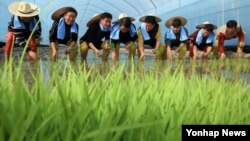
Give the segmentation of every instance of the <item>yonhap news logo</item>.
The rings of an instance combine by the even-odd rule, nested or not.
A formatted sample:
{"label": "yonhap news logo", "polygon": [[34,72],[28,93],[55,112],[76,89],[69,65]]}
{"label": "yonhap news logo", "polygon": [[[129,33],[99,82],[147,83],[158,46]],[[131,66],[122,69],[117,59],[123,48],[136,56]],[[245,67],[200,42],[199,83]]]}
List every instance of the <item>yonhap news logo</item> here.
{"label": "yonhap news logo", "polygon": [[193,141],[197,140],[208,141],[222,141],[227,140],[246,141],[250,141],[250,125],[182,125],[182,141]]}

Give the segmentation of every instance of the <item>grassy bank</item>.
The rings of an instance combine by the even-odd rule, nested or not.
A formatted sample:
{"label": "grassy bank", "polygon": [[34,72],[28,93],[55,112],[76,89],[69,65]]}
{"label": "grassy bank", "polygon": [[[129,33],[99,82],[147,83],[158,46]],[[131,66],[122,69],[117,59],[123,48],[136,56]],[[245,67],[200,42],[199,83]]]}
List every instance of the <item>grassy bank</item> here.
{"label": "grassy bank", "polygon": [[[101,67],[95,65],[88,69],[84,69],[81,65],[71,65],[66,62],[50,63],[44,66],[41,62],[36,64],[13,68],[12,65],[6,63],[0,67],[0,140],[21,141],[21,140],[48,141],[62,140],[71,141],[141,141],[160,141],[167,140],[176,141],[181,140],[181,124],[248,124],[250,121],[250,114],[249,110],[250,104],[249,89],[249,85],[240,79],[235,80],[231,80],[211,74],[202,76],[195,73],[189,73],[188,77],[181,66],[174,73],[171,69],[165,68],[157,73],[158,69],[153,69],[147,72],[141,73],[137,67],[131,66],[128,70],[124,65],[120,65],[116,70],[112,70],[104,71]],[[225,62],[227,66],[234,62]]]}

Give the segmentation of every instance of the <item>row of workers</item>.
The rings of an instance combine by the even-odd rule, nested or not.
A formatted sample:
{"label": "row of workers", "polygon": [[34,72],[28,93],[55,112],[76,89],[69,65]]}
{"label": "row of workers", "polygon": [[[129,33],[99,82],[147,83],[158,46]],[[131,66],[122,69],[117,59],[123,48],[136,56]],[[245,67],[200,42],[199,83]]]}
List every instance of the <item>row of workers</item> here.
{"label": "row of workers", "polygon": [[[230,20],[218,29],[215,34],[214,30],[218,27],[208,21],[196,26],[197,30],[193,33],[189,35],[185,25],[187,21],[184,17],[176,16],[169,19],[165,22],[167,29],[165,36],[165,44],[161,42],[161,30],[159,24],[162,20],[160,18],[154,15],[149,15],[143,16],[138,20],[142,23],[138,29],[133,23],[134,19],[135,18],[127,16],[124,12],[120,14],[118,19],[112,22],[112,14],[106,12],[96,15],[86,23],[88,28],[84,35],[80,39],[80,47],[78,45],[78,37],[79,27],[75,20],[78,13],[74,7],[65,7],[58,9],[52,14],[52,18],[54,21],[49,33],[51,57],[54,59],[58,58],[58,44],[64,44],[68,46],[65,53],[69,55],[70,60],[74,60],[76,57],[80,48],[80,54],[83,60],[87,59],[88,50],[92,49],[96,56],[99,56],[106,60],[112,50],[112,59],[117,60],[119,57],[119,52],[120,44],[123,43],[128,51],[128,55],[129,59],[133,58],[138,50],[138,56],[140,59],[144,59],[144,49],[145,45],[150,46],[155,54],[155,58],[159,59],[163,59],[167,58],[171,61],[173,57],[171,51],[174,47],[179,53],[179,58],[184,58],[187,49],[189,49],[190,57],[196,60],[197,54],[197,49],[203,50],[202,58],[206,58],[213,48],[215,53],[217,49],[219,54],[223,59],[225,56],[224,41],[234,38],[238,38],[238,50],[240,53],[245,45],[245,35],[240,24],[234,20]],[[27,42],[28,38],[32,35],[28,43],[27,52],[31,60],[32,59],[36,59],[37,51],[36,39],[41,36],[41,26],[38,14],[40,13],[40,8],[35,4],[27,2],[14,2],[9,5],[9,10],[13,15],[9,23],[5,49],[5,57],[9,59],[13,44],[24,46]],[[99,50],[103,50],[101,55]]]}

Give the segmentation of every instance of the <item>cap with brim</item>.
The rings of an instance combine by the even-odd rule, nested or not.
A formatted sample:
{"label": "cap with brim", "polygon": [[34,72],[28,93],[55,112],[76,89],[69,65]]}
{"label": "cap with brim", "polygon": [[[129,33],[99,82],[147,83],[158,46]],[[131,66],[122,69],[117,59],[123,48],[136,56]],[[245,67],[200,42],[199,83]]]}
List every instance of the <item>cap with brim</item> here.
{"label": "cap with brim", "polygon": [[173,22],[175,19],[179,19],[181,21],[181,25],[184,26],[187,22],[186,18],[185,18],[181,16],[177,16],[173,17],[169,19],[166,21],[165,26],[169,28],[171,25],[172,27]]}
{"label": "cap with brim", "polygon": [[149,17],[154,17],[156,21],[157,22],[161,22],[161,19],[158,17],[154,15],[150,15],[152,14],[143,16],[140,18],[139,19],[140,22],[145,22],[146,18]]}
{"label": "cap with brim", "polygon": [[136,20],[132,17],[127,16],[127,14],[123,13],[121,13],[118,18],[117,20],[113,21],[113,23],[119,23],[122,19],[127,18],[129,18],[131,21],[132,22]]}
{"label": "cap with brim", "polygon": [[71,9],[75,12],[77,13],[76,9],[72,7],[63,7],[61,8],[60,8],[53,12],[52,17],[51,15],[52,20],[59,20],[65,13],[67,11],[70,9]]}
{"label": "cap with brim", "polygon": [[93,19],[90,19],[87,23],[87,27],[89,27],[96,23],[100,22],[100,21],[102,14],[96,14],[91,18]]}
{"label": "cap with brim", "polygon": [[208,21],[206,21],[201,24],[196,26],[197,29],[201,29],[205,27],[205,25],[210,25],[214,28],[212,29],[216,29],[217,27],[217,26],[213,24]]}
{"label": "cap with brim", "polygon": [[38,15],[40,12],[40,8],[36,5],[32,3],[28,2],[14,2],[10,4],[8,8],[9,11],[13,14],[17,16],[24,17],[32,17]]}

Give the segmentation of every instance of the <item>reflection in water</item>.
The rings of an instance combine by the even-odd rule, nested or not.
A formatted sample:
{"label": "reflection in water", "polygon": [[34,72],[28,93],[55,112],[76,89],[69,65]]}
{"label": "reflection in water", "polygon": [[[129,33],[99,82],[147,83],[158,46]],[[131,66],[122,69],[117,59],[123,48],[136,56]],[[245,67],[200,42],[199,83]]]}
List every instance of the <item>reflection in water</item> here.
{"label": "reflection in water", "polygon": [[[234,58],[226,59],[222,61],[219,59],[211,59],[207,61],[198,60],[194,62],[194,61],[187,59],[183,61],[177,59],[170,63],[166,60],[156,60],[152,57],[148,56],[142,61],[138,60],[137,55],[134,60],[127,61],[127,54],[121,53],[120,56],[119,61],[114,63],[110,58],[106,61],[102,61],[101,58],[96,58],[92,56],[90,51],[89,56],[86,62],[82,62],[80,58],[75,62],[70,62],[66,61],[67,57],[62,55],[60,60],[57,62],[49,61],[45,54],[41,59],[41,60],[34,63],[25,60],[23,66],[23,71],[26,77],[26,81],[31,85],[33,84],[36,79],[39,75],[40,71],[43,73],[43,77],[44,83],[47,83],[50,77],[53,77],[53,73],[63,73],[63,70],[66,63],[71,63],[74,70],[77,71],[84,71],[95,70],[96,75],[101,75],[105,76],[114,71],[119,67],[124,65],[124,71],[127,75],[132,71],[138,75],[143,77],[145,73],[154,73],[158,76],[162,76],[163,71],[170,71],[173,75],[173,73],[184,72],[187,77],[197,73],[200,76],[215,76],[219,78],[223,77],[228,79],[232,81],[236,81],[243,80],[250,84],[250,63],[249,59],[239,58]],[[14,60],[13,67],[15,69],[19,62]],[[3,64],[2,60],[0,64]],[[78,67],[81,66],[81,68]]]}

